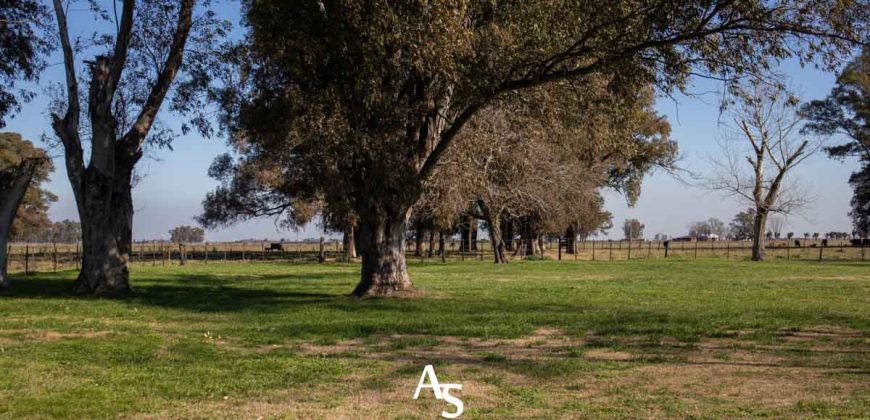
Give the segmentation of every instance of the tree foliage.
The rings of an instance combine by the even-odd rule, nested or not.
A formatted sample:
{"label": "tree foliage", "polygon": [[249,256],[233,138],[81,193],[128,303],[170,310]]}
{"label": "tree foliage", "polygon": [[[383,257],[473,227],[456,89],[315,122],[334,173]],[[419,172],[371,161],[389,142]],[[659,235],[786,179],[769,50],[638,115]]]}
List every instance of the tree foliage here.
{"label": "tree foliage", "polygon": [[34,146],[30,141],[23,139],[19,133],[0,132],[0,184],[5,185],[11,182],[14,170],[20,166],[24,160],[37,158],[44,161],[35,171],[28,188],[13,220],[9,235],[11,240],[27,240],[35,237],[37,232],[42,232],[51,225],[47,212],[51,202],[58,200],[55,195],[42,187],[53,167],[44,151]]}
{"label": "tree foliage", "polygon": [[19,81],[35,81],[45,66],[44,55],[51,50],[52,44],[49,38],[39,35],[44,28],[47,20],[47,9],[37,0],[0,0],[0,129],[5,126],[5,117],[19,109],[22,101],[32,99],[33,93],[18,86]]}
{"label": "tree foliage", "polygon": [[625,239],[632,240],[643,239],[643,233],[645,225],[641,223],[638,219],[633,218],[631,219],[626,219],[623,224],[622,228]]}
{"label": "tree foliage", "polygon": [[842,159],[848,156],[857,156],[861,163],[861,169],[851,174],[849,182],[853,189],[850,213],[855,231],[865,237],[870,235],[870,47],[865,47],[861,54],[848,64],[838,77],[836,84],[827,98],[810,102],[802,107],[802,112],[809,121],[803,130],[825,135],[840,134],[845,135],[850,141],[826,149],[831,157]]}
{"label": "tree foliage", "polygon": [[204,230],[201,228],[184,225],[173,228],[169,232],[171,238],[171,242],[178,243],[200,243],[204,241]]}
{"label": "tree foliage", "polygon": [[612,92],[628,92],[654,85],[661,93],[685,87],[693,73],[718,78],[732,88],[735,78],[746,75],[763,77],[773,61],[794,56],[830,67],[839,63],[838,58],[867,38],[867,10],[856,4],[816,0],[647,2],[629,1],[475,1],[469,0],[360,2],[362,1],[245,1],[246,23],[249,28],[239,74],[246,75],[236,89],[221,96],[232,141],[243,161],[270,171],[251,178],[275,180],[283,197],[264,208],[290,210],[292,198],[298,203],[321,202],[327,208],[350,208],[358,216],[363,270],[358,294],[389,293],[409,284],[402,253],[408,216],[466,127],[481,112],[516,92],[562,82],[562,89],[587,89],[603,77]]}

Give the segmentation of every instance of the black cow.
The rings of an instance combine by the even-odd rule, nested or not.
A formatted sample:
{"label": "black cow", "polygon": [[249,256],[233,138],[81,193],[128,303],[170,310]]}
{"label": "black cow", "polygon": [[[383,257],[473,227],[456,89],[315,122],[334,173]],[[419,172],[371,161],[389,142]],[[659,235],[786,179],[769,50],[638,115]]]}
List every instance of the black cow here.
{"label": "black cow", "polygon": [[283,247],[281,243],[270,243],[270,246],[265,248],[265,251],[270,251],[268,252],[275,251],[283,251]]}

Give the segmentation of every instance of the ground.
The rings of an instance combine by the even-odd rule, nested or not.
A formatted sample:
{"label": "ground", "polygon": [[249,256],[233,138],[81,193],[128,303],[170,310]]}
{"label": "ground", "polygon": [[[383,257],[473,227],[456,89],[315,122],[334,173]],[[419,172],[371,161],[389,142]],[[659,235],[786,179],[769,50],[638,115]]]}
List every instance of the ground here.
{"label": "ground", "polygon": [[79,298],[64,294],[75,273],[70,272],[13,277],[13,291],[0,298],[0,417],[249,418],[438,418],[441,411],[454,409],[425,391],[419,400],[410,399],[425,364],[433,364],[441,382],[461,383],[466,418],[599,418],[870,417],[870,264],[769,261],[762,263],[701,259],[598,262],[525,261],[498,267],[486,262],[411,263],[410,270],[418,292],[403,298],[355,300],[348,296],[358,278],[357,264],[210,263],[175,267],[134,267],[132,280],[137,294],[127,298]]}

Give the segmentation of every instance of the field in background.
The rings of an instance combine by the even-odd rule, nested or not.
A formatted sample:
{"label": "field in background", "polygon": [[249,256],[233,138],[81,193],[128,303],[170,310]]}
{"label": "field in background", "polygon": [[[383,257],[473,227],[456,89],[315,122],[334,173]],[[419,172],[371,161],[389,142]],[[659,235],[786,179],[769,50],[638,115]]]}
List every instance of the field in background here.
{"label": "field in background", "polygon": [[[221,243],[177,243],[134,243],[132,253],[132,264],[148,266],[164,266],[179,265],[184,252],[186,262],[205,264],[209,262],[228,261],[244,262],[265,261],[312,262],[318,260],[320,244],[308,242],[281,242],[279,250],[269,250],[271,242],[243,242]],[[545,258],[555,260],[604,261],[675,258],[681,259],[714,258],[732,260],[748,259],[751,254],[751,241],[671,242],[666,254],[663,241],[577,241],[575,253],[568,253],[564,245],[560,253],[558,241],[545,241]],[[870,261],[870,248],[851,246],[848,240],[827,240],[827,247],[822,248],[822,239],[767,240],[767,259],[830,261]],[[79,267],[80,244],[55,244],[47,243],[25,244],[9,244],[9,271],[43,272]],[[445,241],[445,253],[443,257],[437,253],[437,242],[430,253],[428,240],[423,243],[421,256],[415,255],[415,241],[407,241],[406,258],[424,261],[462,261],[471,260],[486,261],[492,259],[492,249],[489,241],[479,241],[471,251],[463,251],[458,240]],[[325,260],[344,262],[346,258],[340,241],[331,240],[324,243]],[[520,252],[508,251],[512,259],[524,259]],[[795,246],[795,241],[800,241],[801,247]]]}
{"label": "field in background", "polygon": [[65,291],[76,275],[71,271],[13,276],[11,294],[0,297],[0,417],[277,418],[434,418],[450,407],[427,392],[418,400],[410,399],[425,364],[433,364],[442,382],[461,383],[467,418],[698,418],[795,417],[866,418],[870,415],[870,279],[866,264],[852,262],[773,261],[762,264],[710,258],[597,262],[518,261],[498,267],[488,262],[410,262],[409,269],[419,292],[407,298],[355,300],[347,296],[358,279],[358,264],[215,263],[168,266],[133,265],[134,296],[118,299],[71,297]]}

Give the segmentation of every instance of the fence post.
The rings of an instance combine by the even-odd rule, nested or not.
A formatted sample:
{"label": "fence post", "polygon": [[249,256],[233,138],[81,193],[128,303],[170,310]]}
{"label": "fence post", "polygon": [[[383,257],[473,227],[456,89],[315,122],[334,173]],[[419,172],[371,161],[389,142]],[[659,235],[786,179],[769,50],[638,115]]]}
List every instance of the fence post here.
{"label": "fence post", "polygon": [[612,240],[609,240],[609,260],[612,261],[613,259],[613,252],[612,254],[613,249],[612,244]]}
{"label": "fence post", "polygon": [[650,259],[651,257],[651,247],[652,243],[651,240],[648,244],[648,250],[647,259]]}
{"label": "fence post", "polygon": [[592,248],[591,246],[592,254],[592,261],[595,261],[595,240],[593,239],[591,243],[592,243]]}
{"label": "fence post", "polygon": [[788,240],[786,243],[787,262],[788,261],[790,260],[790,245]]}
{"label": "fence post", "polygon": [[25,244],[25,276],[29,275],[29,244]]}
{"label": "fence post", "polygon": [[628,251],[627,260],[631,260],[631,244],[632,242],[630,238],[628,241]]}
{"label": "fence post", "polygon": [[204,244],[204,253],[205,251],[204,259],[204,263],[207,264],[208,264],[208,256],[209,258],[208,251],[208,244],[206,241]]}
{"label": "fence post", "polygon": [[666,259],[668,258],[669,246],[669,241],[664,241],[663,246],[664,244],[664,258]]}
{"label": "fence post", "polygon": [[698,241],[697,238],[695,241],[694,254],[694,259],[697,259]]}
{"label": "fence post", "polygon": [[726,241],[726,260],[729,260],[730,258],[730,241]]}
{"label": "fence post", "polygon": [[820,262],[822,261],[822,257],[824,246],[823,247],[820,243],[819,251],[819,255],[818,260]]}
{"label": "fence post", "polygon": [[57,272],[57,246],[56,242],[53,242],[53,271]]}
{"label": "fence post", "polygon": [[562,240],[560,236],[558,243],[558,260],[561,261],[562,259]]}

